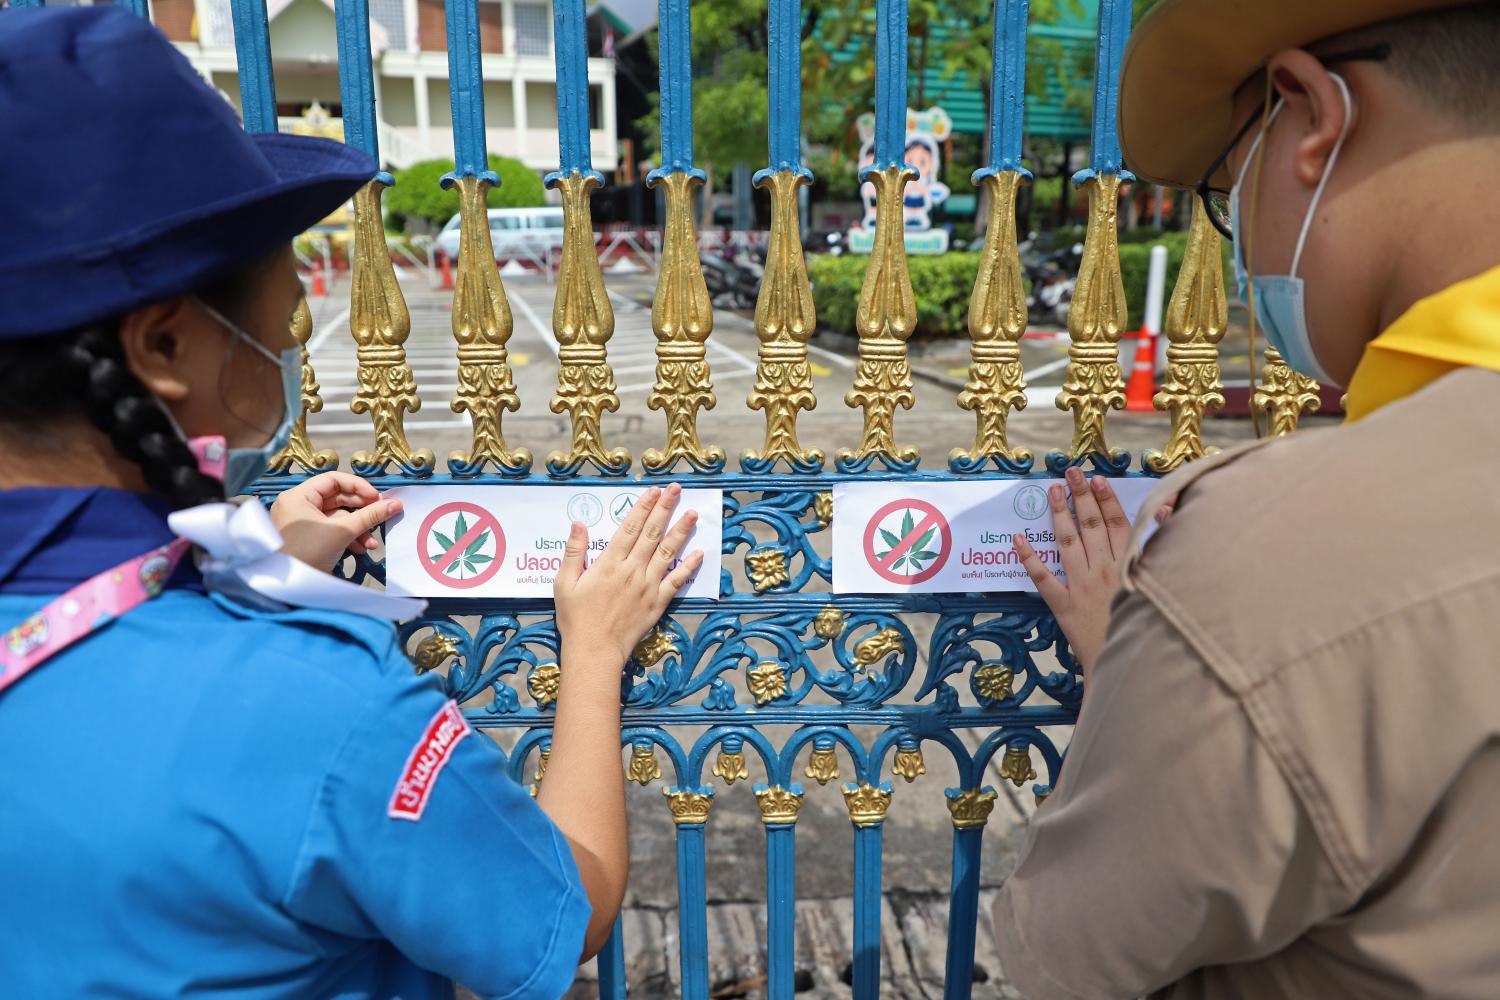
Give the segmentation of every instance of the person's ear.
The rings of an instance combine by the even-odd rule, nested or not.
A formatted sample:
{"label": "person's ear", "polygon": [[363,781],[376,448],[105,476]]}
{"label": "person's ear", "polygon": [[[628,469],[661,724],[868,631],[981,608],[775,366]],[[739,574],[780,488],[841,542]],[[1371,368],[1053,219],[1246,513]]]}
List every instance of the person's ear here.
{"label": "person's ear", "polygon": [[1303,50],[1289,50],[1276,55],[1267,66],[1274,85],[1287,106],[1282,116],[1291,117],[1299,129],[1294,160],[1294,171],[1299,181],[1309,187],[1315,187],[1324,175],[1328,161],[1347,125],[1351,126],[1352,105],[1346,105],[1342,90],[1327,68],[1315,57]]}
{"label": "person's ear", "polygon": [[189,372],[192,361],[189,355],[185,326],[190,320],[187,299],[179,297],[148,305],[128,313],[119,323],[119,337],[126,366],[148,391],[164,402],[180,402],[189,395],[192,383]]}

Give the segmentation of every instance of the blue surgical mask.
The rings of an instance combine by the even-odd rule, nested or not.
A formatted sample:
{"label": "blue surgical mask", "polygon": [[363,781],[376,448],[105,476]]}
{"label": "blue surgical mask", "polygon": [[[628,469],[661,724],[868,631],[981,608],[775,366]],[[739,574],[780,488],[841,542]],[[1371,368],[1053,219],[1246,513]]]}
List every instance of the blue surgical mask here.
{"label": "blue surgical mask", "polygon": [[276,430],[265,444],[256,448],[229,448],[225,459],[224,492],[226,497],[238,496],[269,468],[272,458],[287,446],[295,420],[301,413],[301,347],[295,346],[276,354],[212,307],[195,299],[198,305],[237,338],[279,367],[284,401],[284,411]]}
{"label": "blue surgical mask", "polygon": [[1321,366],[1312,347],[1307,321],[1304,282],[1297,274],[1306,240],[1318,205],[1353,123],[1352,97],[1346,82],[1338,74],[1329,74],[1339,88],[1346,107],[1346,122],[1326,166],[1305,217],[1296,247],[1290,275],[1284,276],[1251,275],[1247,266],[1243,242],[1245,227],[1242,223],[1241,194],[1246,175],[1253,164],[1262,139],[1286,104],[1280,103],[1272,112],[1265,127],[1252,146],[1230,197],[1231,222],[1233,231],[1233,262],[1240,299],[1249,303],[1252,299],[1256,320],[1263,330],[1268,341],[1281,355],[1291,369],[1323,383],[1332,384],[1332,380]]}

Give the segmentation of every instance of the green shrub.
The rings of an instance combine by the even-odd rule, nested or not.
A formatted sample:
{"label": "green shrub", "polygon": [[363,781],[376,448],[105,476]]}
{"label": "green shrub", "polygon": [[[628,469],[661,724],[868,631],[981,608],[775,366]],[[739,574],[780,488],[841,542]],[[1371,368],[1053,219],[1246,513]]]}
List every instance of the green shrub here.
{"label": "green shrub", "polygon": [[[918,311],[915,339],[967,336],[967,309],[981,258],[978,253],[953,253],[932,257],[911,257],[908,263]],[[817,255],[808,259],[819,328],[857,336],[855,320],[859,296],[869,258],[858,255],[831,256]],[[1143,323],[1151,247],[1159,242],[1168,247],[1167,300],[1175,284],[1188,239],[1185,233],[1165,233],[1151,243],[1122,243],[1120,250],[1121,269],[1130,311],[1128,330],[1138,329]],[[1228,269],[1228,245],[1224,249],[1226,287],[1232,291],[1232,277]]]}
{"label": "green shrub", "polygon": [[[416,163],[395,173],[396,184],[383,194],[383,204],[389,214],[402,219],[423,218],[440,227],[459,211],[459,197],[456,187],[445,190],[440,186],[440,178],[455,168],[452,159],[434,159]],[[517,160],[492,154],[488,158],[489,167],[499,175],[502,183],[487,193],[487,204],[490,208],[542,206],[545,201],[545,189],[540,175]]]}

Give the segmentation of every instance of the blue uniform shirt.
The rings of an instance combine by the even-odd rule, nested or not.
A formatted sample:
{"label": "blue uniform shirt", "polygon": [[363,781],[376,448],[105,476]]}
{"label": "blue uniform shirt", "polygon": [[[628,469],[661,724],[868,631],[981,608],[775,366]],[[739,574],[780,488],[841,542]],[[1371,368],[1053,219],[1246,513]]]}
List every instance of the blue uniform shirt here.
{"label": "blue uniform shirt", "polygon": [[[436,678],[416,676],[389,623],[332,611],[259,612],[202,591],[189,568],[161,595],[53,657],[0,697],[0,997],[199,996],[240,998],[373,997],[412,1000],[452,996],[454,978],[484,996],[553,1000],[572,983],[590,910],[568,844],[525,791],[504,774],[499,750],[480,732],[453,740],[452,723],[433,741],[447,702]],[[8,628],[72,585],[170,539],[163,506],[119,490],[0,491],[0,630]]]}

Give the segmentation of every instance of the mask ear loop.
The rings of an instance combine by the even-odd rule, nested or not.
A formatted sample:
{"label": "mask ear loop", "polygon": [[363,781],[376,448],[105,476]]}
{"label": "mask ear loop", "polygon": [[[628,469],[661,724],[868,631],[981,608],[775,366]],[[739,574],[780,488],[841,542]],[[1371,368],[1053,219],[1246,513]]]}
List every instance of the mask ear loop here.
{"label": "mask ear loop", "polygon": [[1300,269],[1300,260],[1320,201],[1353,125],[1353,108],[1351,92],[1346,82],[1339,74],[1329,73],[1330,77],[1339,87],[1346,111],[1346,119],[1335,146],[1330,155],[1328,163],[1316,189],[1301,231],[1294,255],[1290,275],[1295,278]]}
{"label": "mask ear loop", "polygon": [[[1249,218],[1239,220],[1246,226],[1242,241],[1244,249],[1249,317],[1248,350],[1250,377],[1250,412],[1254,434],[1257,440],[1264,438],[1260,417],[1255,410],[1253,399],[1259,379],[1259,373],[1256,342],[1257,338],[1254,271],[1252,265],[1251,240],[1252,228],[1249,223]],[[1254,174],[1251,193],[1250,218],[1256,217],[1263,159],[1266,145],[1265,139],[1272,117],[1272,103],[1274,91],[1271,75],[1267,70],[1262,117],[1263,119],[1254,154]]]}

